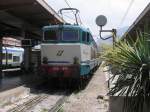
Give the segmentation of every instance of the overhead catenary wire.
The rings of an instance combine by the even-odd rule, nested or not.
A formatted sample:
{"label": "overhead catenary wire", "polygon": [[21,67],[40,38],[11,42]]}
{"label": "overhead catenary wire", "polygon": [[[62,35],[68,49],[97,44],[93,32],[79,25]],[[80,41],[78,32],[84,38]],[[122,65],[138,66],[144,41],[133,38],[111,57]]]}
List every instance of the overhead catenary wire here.
{"label": "overhead catenary wire", "polygon": [[[68,7],[71,8],[71,7],[68,1],[66,0],[64,0]],[[72,13],[75,14],[73,10],[72,9]]]}
{"label": "overhead catenary wire", "polygon": [[120,26],[124,23],[124,22],[126,18],[126,17],[128,14],[134,2],[134,0],[131,0],[127,9],[122,19],[121,20],[119,27]]}

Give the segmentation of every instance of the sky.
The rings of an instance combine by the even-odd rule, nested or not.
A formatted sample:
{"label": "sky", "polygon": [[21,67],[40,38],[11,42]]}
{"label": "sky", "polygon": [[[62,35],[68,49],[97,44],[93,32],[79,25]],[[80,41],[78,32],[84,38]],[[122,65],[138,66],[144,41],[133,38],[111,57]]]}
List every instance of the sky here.
{"label": "sky", "polygon": [[[89,28],[97,41],[98,37],[99,31],[99,27],[95,24],[95,20],[98,15],[105,15],[107,18],[107,23],[104,27],[103,29],[107,29],[108,30],[113,28],[117,29],[121,29],[129,27],[136,19],[139,15],[150,2],[150,0],[66,0],[69,4],[71,7],[76,8],[80,10],[80,17],[84,26]],[[63,8],[67,8],[68,6],[65,2],[65,0],[45,0],[57,13],[59,9]],[[67,14],[66,12],[64,19],[68,22],[74,23],[75,22],[71,19],[70,18],[74,18],[73,17],[72,13],[69,13],[66,15]],[[131,6],[129,9],[129,5]],[[127,10],[129,10],[128,12],[127,14]],[[109,34],[105,34],[103,35],[107,35]],[[68,17],[65,16],[68,16],[70,17],[68,18]]]}

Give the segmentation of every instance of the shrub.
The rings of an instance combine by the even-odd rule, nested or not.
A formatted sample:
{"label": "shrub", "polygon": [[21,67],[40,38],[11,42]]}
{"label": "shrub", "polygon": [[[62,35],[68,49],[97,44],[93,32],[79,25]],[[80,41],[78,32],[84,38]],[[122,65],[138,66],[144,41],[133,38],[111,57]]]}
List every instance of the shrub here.
{"label": "shrub", "polygon": [[123,41],[117,42],[114,48],[115,49],[110,49],[103,54],[102,58],[104,59],[105,63],[105,65],[109,65],[110,66],[110,70],[114,72],[113,73],[112,80],[117,78],[117,80],[115,82],[115,86],[111,88],[110,89],[109,94],[111,95],[126,96],[125,100],[124,101],[124,106],[123,111],[126,112],[143,112],[145,108],[148,104],[149,106],[150,99],[149,101],[150,91],[150,65],[150,51],[149,36],[147,33],[143,33],[139,32],[138,34],[137,32],[137,37],[136,41],[131,41],[133,40],[127,41]]}

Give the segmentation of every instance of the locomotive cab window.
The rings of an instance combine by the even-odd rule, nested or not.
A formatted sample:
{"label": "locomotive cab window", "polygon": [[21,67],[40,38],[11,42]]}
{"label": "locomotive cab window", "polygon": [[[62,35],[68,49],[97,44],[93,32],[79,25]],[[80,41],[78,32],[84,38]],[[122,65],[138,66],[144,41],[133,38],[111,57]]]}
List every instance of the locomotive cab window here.
{"label": "locomotive cab window", "polygon": [[78,32],[77,31],[69,30],[65,30],[64,29],[63,34],[62,40],[65,41],[78,41],[79,40],[78,36]]}
{"label": "locomotive cab window", "polygon": [[57,41],[59,38],[59,32],[56,30],[47,30],[49,31],[45,31],[44,34],[44,40],[48,40]]}

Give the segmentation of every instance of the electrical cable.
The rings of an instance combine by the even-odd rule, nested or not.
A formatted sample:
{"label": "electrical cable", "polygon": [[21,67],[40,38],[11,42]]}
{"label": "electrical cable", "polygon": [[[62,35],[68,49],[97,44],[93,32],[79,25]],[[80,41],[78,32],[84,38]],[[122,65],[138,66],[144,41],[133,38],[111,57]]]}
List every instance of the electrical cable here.
{"label": "electrical cable", "polygon": [[[64,0],[68,7],[71,8],[71,7],[68,1],[66,0]],[[83,24],[81,20],[80,15],[78,13],[78,18],[77,18],[78,20],[79,18],[80,24]],[[72,9],[72,12],[75,16],[75,13]]]}
{"label": "electrical cable", "polygon": [[131,1],[123,17],[121,20],[119,27],[120,26],[121,26],[125,20],[125,19],[131,8],[134,2],[134,0],[131,0]]}
{"label": "electrical cable", "polygon": [[[64,0],[68,7],[71,8],[71,6],[70,6],[68,1],[66,0]],[[73,10],[72,9],[72,13],[75,14]]]}

